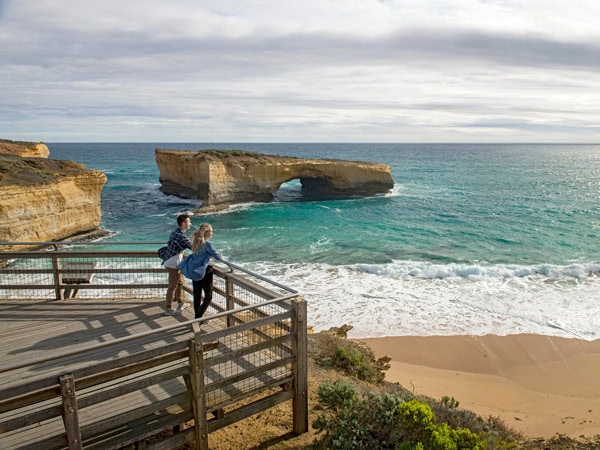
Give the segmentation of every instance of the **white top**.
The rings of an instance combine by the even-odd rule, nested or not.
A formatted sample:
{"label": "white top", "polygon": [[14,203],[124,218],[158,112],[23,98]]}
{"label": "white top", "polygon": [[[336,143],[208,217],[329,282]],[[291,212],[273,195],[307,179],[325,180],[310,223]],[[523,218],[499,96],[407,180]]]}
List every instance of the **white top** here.
{"label": "white top", "polygon": [[183,251],[171,257],[164,261],[163,266],[167,268],[173,269],[177,269],[178,264],[182,261],[184,252]]}

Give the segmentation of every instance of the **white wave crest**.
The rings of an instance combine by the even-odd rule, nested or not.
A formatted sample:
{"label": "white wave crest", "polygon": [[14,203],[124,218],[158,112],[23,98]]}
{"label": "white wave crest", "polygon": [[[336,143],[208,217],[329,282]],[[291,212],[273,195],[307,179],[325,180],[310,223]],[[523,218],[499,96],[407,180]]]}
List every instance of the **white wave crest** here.
{"label": "white wave crest", "polygon": [[519,278],[536,276],[556,280],[568,278],[579,278],[595,276],[600,272],[600,264],[596,263],[578,264],[573,264],[565,266],[547,264],[531,265],[500,264],[496,265],[488,264],[438,264],[427,262],[403,261],[395,261],[385,265],[369,265],[363,264],[355,266],[360,270],[369,273],[376,273],[391,276],[411,276],[429,279],[458,278],[476,279],[481,278],[497,278],[502,279]]}
{"label": "white wave crest", "polygon": [[595,275],[599,265],[589,264],[562,266],[543,265],[537,266],[499,265],[442,265],[397,261],[388,264],[335,266],[324,264],[278,264],[256,263],[246,267],[297,290],[308,303],[310,324],[317,330],[348,324],[354,325],[350,336],[357,337],[407,335],[468,335],[531,333],[588,339],[600,339],[600,304],[597,300],[597,294],[600,289],[600,278]]}

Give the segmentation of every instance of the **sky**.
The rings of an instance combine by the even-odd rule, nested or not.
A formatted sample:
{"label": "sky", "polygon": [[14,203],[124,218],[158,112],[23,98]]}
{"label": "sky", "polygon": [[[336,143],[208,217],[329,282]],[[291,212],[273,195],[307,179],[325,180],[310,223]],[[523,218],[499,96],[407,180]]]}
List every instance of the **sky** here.
{"label": "sky", "polygon": [[596,0],[215,0],[0,0],[0,138],[36,142],[489,142],[600,143],[600,3]]}

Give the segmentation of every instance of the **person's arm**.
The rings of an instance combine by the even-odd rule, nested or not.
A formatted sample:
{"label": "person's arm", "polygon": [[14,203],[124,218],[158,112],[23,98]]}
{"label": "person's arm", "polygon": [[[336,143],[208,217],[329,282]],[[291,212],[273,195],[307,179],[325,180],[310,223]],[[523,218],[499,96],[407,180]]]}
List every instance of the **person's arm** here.
{"label": "person's arm", "polygon": [[183,233],[182,232],[183,238],[183,243],[185,246],[184,248],[190,249],[191,251],[192,247],[192,243],[188,236]]}
{"label": "person's arm", "polygon": [[217,251],[209,241],[207,241],[205,242],[206,246],[206,249],[208,254],[218,260],[220,260],[223,258],[222,257],[221,253]]}
{"label": "person's arm", "polygon": [[186,248],[191,250],[192,248],[192,243],[185,233],[184,234],[181,230],[177,235],[176,241],[179,248],[179,252],[180,252],[186,249]]}

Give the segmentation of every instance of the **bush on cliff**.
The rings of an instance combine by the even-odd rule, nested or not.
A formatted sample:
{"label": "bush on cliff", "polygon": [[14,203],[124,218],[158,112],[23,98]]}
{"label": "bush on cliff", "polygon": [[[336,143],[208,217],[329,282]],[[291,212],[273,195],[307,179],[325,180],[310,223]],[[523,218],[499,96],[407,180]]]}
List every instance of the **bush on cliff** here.
{"label": "bush on cliff", "polygon": [[352,327],[349,325],[345,325],[339,328],[333,328],[327,332],[323,332],[324,337],[320,351],[316,358],[317,362],[324,367],[330,367],[341,371],[360,380],[367,381],[373,383],[381,383],[385,377],[385,373],[390,367],[391,358],[387,356],[376,358],[372,350],[362,342],[347,340],[347,333]]}
{"label": "bush on cliff", "polygon": [[314,444],[314,449],[366,449],[388,449],[409,450],[416,449],[449,450],[469,449],[474,450],[509,448],[514,444],[505,441],[494,434],[481,431],[475,432],[464,427],[458,428],[447,423],[437,421],[431,406],[415,398],[408,399],[396,394],[367,392],[361,396],[352,384],[340,381],[322,383],[318,389],[319,409],[323,411],[313,422],[313,427],[322,435]]}

